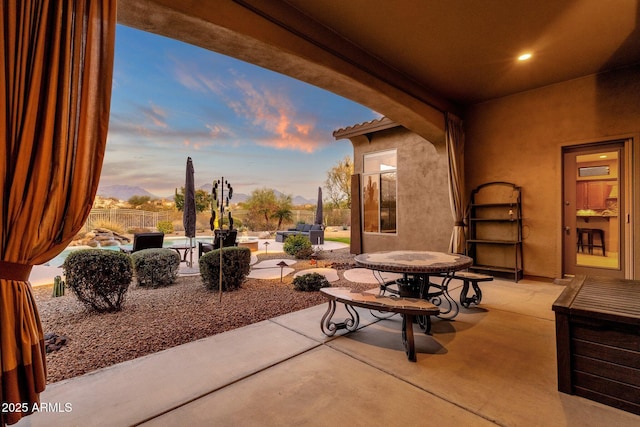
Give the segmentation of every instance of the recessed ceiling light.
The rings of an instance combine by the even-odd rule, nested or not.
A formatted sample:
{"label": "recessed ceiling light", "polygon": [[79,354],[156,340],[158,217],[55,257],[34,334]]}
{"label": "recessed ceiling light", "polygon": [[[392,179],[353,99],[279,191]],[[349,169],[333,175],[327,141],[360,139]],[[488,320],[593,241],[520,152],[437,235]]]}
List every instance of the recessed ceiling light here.
{"label": "recessed ceiling light", "polygon": [[532,56],[532,54],[530,53],[525,53],[521,55],[518,58],[519,61],[524,61],[529,60]]}
{"label": "recessed ceiling light", "polygon": [[609,156],[602,154],[604,155],[600,155],[599,158],[601,159],[605,159]]}

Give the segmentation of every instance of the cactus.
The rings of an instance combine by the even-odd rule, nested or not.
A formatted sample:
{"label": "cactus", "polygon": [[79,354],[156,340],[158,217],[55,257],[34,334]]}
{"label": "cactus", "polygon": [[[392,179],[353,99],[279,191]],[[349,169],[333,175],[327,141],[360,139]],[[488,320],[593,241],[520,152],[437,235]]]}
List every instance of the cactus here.
{"label": "cactus", "polygon": [[65,293],[65,283],[61,278],[60,276],[55,276],[54,281],[54,283],[52,295],[54,297],[59,297],[64,295]]}

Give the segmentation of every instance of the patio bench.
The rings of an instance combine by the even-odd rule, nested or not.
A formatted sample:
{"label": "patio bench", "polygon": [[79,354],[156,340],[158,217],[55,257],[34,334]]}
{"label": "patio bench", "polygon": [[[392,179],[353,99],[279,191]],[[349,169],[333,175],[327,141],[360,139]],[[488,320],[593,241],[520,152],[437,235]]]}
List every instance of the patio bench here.
{"label": "patio bench", "polygon": [[[383,312],[398,313],[402,315],[402,339],[407,357],[412,362],[416,361],[415,345],[413,331],[413,323],[416,318],[426,318],[426,325],[425,332],[429,334],[431,325],[430,316],[440,314],[439,308],[426,300],[421,299],[390,296],[384,296],[363,292],[352,292],[350,288],[338,288],[331,287],[320,289],[321,293],[329,299],[329,306],[321,321],[321,331],[328,336],[333,336],[337,330],[345,329],[351,332],[357,330],[359,323],[359,314],[353,307],[359,307],[375,311]],[[342,322],[337,323],[332,321],[338,301],[344,305],[350,317]]]}
{"label": "patio bench", "polygon": [[[463,287],[460,296],[460,302],[463,307],[469,308],[470,304],[480,304],[482,297],[482,293],[478,283],[492,281],[495,279],[491,276],[467,271],[458,271],[453,275],[453,279],[457,279],[463,281]],[[474,293],[472,296],[468,297],[467,295],[470,285],[472,286]]]}

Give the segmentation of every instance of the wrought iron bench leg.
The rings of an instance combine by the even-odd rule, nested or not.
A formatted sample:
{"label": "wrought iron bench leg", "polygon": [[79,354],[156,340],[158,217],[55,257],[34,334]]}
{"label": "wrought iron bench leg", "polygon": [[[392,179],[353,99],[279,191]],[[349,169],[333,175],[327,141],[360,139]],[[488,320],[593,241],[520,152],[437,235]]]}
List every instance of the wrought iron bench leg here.
{"label": "wrought iron bench leg", "polygon": [[[480,280],[467,279],[463,279],[463,287],[460,296],[460,302],[463,307],[469,308],[470,304],[479,304],[482,299],[482,292],[478,284]],[[468,298],[467,294],[469,290],[469,283],[473,287],[474,294]],[[484,281],[489,281],[487,280],[481,280]]]}
{"label": "wrought iron bench leg", "polygon": [[431,335],[431,320],[430,315],[419,315],[421,316],[417,316],[417,322],[420,327],[424,330],[425,334],[430,335]]}
{"label": "wrought iron bench leg", "polygon": [[332,321],[332,318],[335,313],[336,307],[336,300],[328,300],[328,308],[321,320],[321,329],[324,334],[328,336],[333,336],[337,330],[345,329],[351,332],[357,330],[359,323],[359,315],[355,308],[347,304],[343,304],[351,317],[337,323]]}
{"label": "wrought iron bench leg", "polygon": [[414,337],[413,333],[413,329],[414,315],[408,314],[403,314],[402,331],[402,337],[403,343],[407,357],[409,361],[416,362],[416,354]]}

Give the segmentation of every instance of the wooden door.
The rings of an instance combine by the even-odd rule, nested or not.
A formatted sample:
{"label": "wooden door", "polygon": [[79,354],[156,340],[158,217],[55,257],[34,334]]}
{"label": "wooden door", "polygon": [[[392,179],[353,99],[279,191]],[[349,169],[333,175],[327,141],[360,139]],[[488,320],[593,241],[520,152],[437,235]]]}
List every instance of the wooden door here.
{"label": "wooden door", "polygon": [[625,278],[625,237],[627,224],[625,220],[624,179],[624,141],[564,148],[563,158],[563,275],[570,275],[580,274]]}

